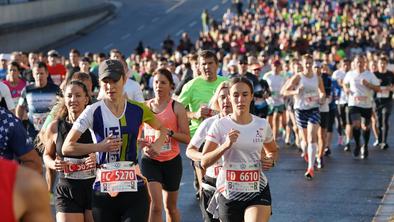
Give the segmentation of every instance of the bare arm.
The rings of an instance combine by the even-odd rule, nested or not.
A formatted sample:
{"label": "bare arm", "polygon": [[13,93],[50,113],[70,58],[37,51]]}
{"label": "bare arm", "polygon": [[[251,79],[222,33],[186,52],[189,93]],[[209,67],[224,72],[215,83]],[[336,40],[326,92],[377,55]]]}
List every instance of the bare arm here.
{"label": "bare arm", "polygon": [[18,158],[21,162],[22,165],[34,170],[39,173],[41,174],[42,172],[42,167],[41,160],[36,150],[34,149],[23,155]]}
{"label": "bare arm", "polygon": [[14,212],[17,220],[32,222],[48,222],[53,221],[49,201],[49,197],[46,185],[43,179],[40,175],[33,171],[25,167],[21,167],[18,169],[14,192]]}
{"label": "bare arm", "polygon": [[173,136],[172,137],[178,141],[186,144],[190,142],[190,131],[189,129],[187,116],[186,109],[180,103],[176,102],[175,105],[175,112],[177,117],[178,129],[179,129],[178,132],[174,132]]}
{"label": "bare arm", "polygon": [[191,144],[189,144],[186,150],[186,156],[190,159],[194,161],[201,161],[203,154],[202,156],[202,152],[197,151],[199,150],[198,147],[195,146]]}
{"label": "bare arm", "polygon": [[319,79],[319,84],[318,82],[319,86],[318,84],[319,89],[319,93],[320,93],[319,97],[321,98],[325,98],[326,96],[325,92],[324,85],[323,81],[321,77],[317,78]]}
{"label": "bare arm", "polygon": [[299,92],[299,90],[294,88],[299,84],[300,79],[299,75],[295,75],[290,79],[288,80],[282,88],[280,93],[284,96],[293,96],[298,94]]}
{"label": "bare arm", "polygon": [[24,106],[18,105],[16,108],[15,114],[16,116],[17,117],[21,120],[23,120],[26,112],[26,108]]}
{"label": "bare arm", "polygon": [[58,121],[53,121],[48,127],[48,129],[45,134],[45,142],[44,144],[45,148],[44,152],[43,157],[44,162],[47,167],[54,170],[63,171],[65,166],[67,165],[67,163],[59,158],[56,158],[56,141],[57,133]]}

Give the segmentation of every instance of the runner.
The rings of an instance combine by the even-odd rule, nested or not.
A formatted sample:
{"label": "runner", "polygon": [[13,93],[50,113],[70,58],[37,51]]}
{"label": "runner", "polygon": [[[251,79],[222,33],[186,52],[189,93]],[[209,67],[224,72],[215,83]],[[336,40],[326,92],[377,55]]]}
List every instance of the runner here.
{"label": "runner", "polygon": [[49,75],[53,82],[55,84],[59,86],[62,83],[66,76],[67,71],[65,66],[64,65],[60,63],[60,54],[55,50],[50,50],[47,55],[48,55],[48,62],[47,66]]}
{"label": "runner", "polygon": [[393,87],[394,83],[394,76],[393,72],[387,70],[387,66],[388,62],[387,57],[383,56],[379,58],[378,65],[378,71],[374,73],[380,82],[381,91],[377,93],[375,98],[377,115],[378,137],[379,149],[386,149],[389,147],[387,141],[388,137],[389,125],[389,121],[392,108]]}
{"label": "runner", "polygon": [[10,112],[15,113],[15,105],[13,100],[12,97],[10,90],[6,84],[2,82],[0,82],[0,107],[2,107],[6,109],[12,111]]}
{"label": "runner", "polygon": [[211,202],[208,210],[224,222],[233,221],[268,221],[272,212],[271,207],[271,197],[267,178],[263,172],[274,166],[278,155],[277,147],[274,140],[270,126],[266,120],[249,113],[250,104],[253,98],[253,87],[248,79],[242,77],[232,79],[230,87],[230,98],[233,109],[233,113],[216,121],[211,127],[207,135],[203,151],[203,155],[201,165],[205,169],[214,164],[221,158],[223,162],[223,168],[220,169],[216,184],[217,188],[217,197]]}
{"label": "runner", "polygon": [[[366,70],[365,56],[359,55],[354,58],[354,69],[345,76],[344,83],[344,89],[349,97],[349,118],[352,128],[353,135],[356,145],[353,151],[354,158],[358,158],[361,151],[361,159],[364,159],[368,157],[368,144],[370,136],[370,122],[372,110],[373,96],[373,92],[376,92],[380,90],[379,81],[374,74]],[[361,147],[360,141],[361,131],[361,127],[364,140],[364,145]]]}
{"label": "runner", "polygon": [[[280,126],[284,128],[286,120],[284,100],[280,93],[281,89],[285,83],[285,79],[282,75],[282,65],[280,60],[275,60],[272,64],[272,70],[264,75],[263,79],[266,80],[270,88],[271,94],[267,100],[268,106],[269,104],[268,120],[273,130],[273,134],[275,141],[278,139]],[[282,120],[282,124],[279,123],[280,119]]]}
{"label": "runner", "polygon": [[[180,148],[178,142],[189,143],[190,139],[186,110],[181,104],[171,99],[171,92],[175,86],[172,78],[172,74],[165,68],[156,70],[153,74],[153,86],[155,97],[145,103],[155,113],[156,117],[167,128],[167,135],[165,143],[158,156],[154,157],[143,155],[141,159],[141,169],[143,174],[148,180],[148,187],[151,198],[150,215],[150,221],[154,222],[158,221],[162,221],[162,217],[163,201],[166,214],[166,221],[180,221],[180,214],[177,206],[178,192],[183,171],[182,166],[182,162],[180,154]],[[145,123],[144,132],[144,142],[150,144],[156,140],[156,130]]]}
{"label": "runner", "polygon": [[[117,60],[106,60],[99,65],[99,74],[100,86],[104,89],[105,97],[101,100],[87,107],[79,117],[64,141],[62,151],[64,155],[73,155],[78,156],[96,152],[99,168],[96,180],[93,186],[92,206],[94,221],[98,222],[105,221],[147,221],[149,216],[149,195],[138,165],[137,136],[141,125],[144,121],[159,131],[157,140],[149,146],[142,148],[145,154],[153,157],[157,156],[164,143],[165,135],[167,131],[144,104],[124,99],[123,88],[126,80],[123,64]],[[82,144],[76,142],[88,128],[92,134],[94,144]]]}
{"label": "runner", "polygon": [[[228,115],[232,112],[232,107],[229,98],[229,83],[226,81],[220,84],[214,94],[210,102],[211,106],[209,107],[214,110],[219,112],[218,114],[206,119],[201,123],[189,144],[186,151],[186,155],[192,160],[196,162],[196,167],[199,167],[201,170],[201,163],[202,153],[200,147],[203,147],[207,133],[212,124],[217,120]],[[216,180],[221,164],[220,159],[218,162],[211,166],[206,169],[208,170],[202,172],[204,176],[202,179],[200,199],[200,208],[204,221],[205,222],[218,222],[219,220],[213,218],[212,214],[207,211],[208,205],[216,190]]]}
{"label": "runner", "polygon": [[7,79],[2,82],[7,85],[10,90],[12,98],[14,102],[15,106],[17,106],[19,98],[20,98],[22,90],[26,85],[26,81],[20,78],[20,67],[18,63],[16,62],[12,62],[8,64],[8,72],[6,78]]}
{"label": "runner", "polygon": [[7,222],[21,221],[36,222],[49,222],[53,221],[49,203],[49,197],[47,194],[44,181],[40,175],[27,167],[19,166],[14,162],[8,160],[0,159],[0,198],[1,206],[0,208],[1,220]]}
{"label": "runner", "polygon": [[317,133],[318,125],[320,122],[319,103],[324,102],[325,94],[322,80],[318,75],[313,73],[312,67],[313,63],[313,59],[311,55],[307,54],[302,57],[303,72],[295,75],[288,81],[290,81],[283,91],[284,96],[294,96],[295,103],[294,104],[296,118],[298,127],[301,134],[301,142],[302,156],[308,163],[307,172],[306,170],[305,177],[310,181],[314,176],[314,166],[316,157],[317,145]]}
{"label": "runner", "polygon": [[[56,217],[57,221],[81,221],[92,222],[93,220],[91,205],[92,192],[91,188],[95,179],[96,157],[94,153],[89,155],[75,156],[67,156],[62,154],[62,148],[63,142],[68,133],[71,129],[72,125],[90,101],[87,87],[81,81],[72,81],[65,86],[64,96],[59,102],[57,114],[54,121],[51,122],[46,133],[45,149],[43,159],[46,166],[51,169],[59,172],[59,181],[56,187]],[[84,132],[78,142],[83,143],[93,143],[90,132]]]}

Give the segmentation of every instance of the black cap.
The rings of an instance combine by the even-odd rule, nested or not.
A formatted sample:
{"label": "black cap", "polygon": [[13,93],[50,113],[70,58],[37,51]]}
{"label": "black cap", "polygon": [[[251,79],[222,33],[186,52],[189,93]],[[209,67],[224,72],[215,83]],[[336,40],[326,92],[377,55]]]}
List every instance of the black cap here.
{"label": "black cap", "polygon": [[59,57],[59,53],[55,50],[50,50],[47,54],[48,56],[55,57]]}
{"label": "black cap", "polygon": [[104,61],[99,65],[99,80],[103,80],[105,78],[109,78],[115,81],[117,81],[124,75],[125,75],[123,64],[118,60],[113,60],[109,59]]}

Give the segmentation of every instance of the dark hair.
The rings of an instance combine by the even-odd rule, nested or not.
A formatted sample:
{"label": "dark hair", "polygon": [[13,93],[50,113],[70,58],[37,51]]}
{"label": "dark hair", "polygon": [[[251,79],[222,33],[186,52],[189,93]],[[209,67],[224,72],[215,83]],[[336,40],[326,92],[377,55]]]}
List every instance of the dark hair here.
{"label": "dark hair", "polygon": [[88,62],[90,65],[91,61],[89,57],[82,57],[81,60],[83,62]]}
{"label": "dark hair", "polygon": [[216,55],[213,51],[209,50],[203,50],[199,52],[199,58],[203,58],[205,59],[209,58],[213,58],[216,64],[218,64],[218,59]]}
{"label": "dark hair", "polygon": [[88,73],[82,72],[76,72],[72,74],[69,77],[68,81],[77,80],[81,81],[88,80],[92,81],[91,77]]}
{"label": "dark hair", "polygon": [[68,111],[65,104],[65,100],[64,95],[65,97],[65,91],[69,86],[76,85],[82,88],[85,94],[88,98],[88,104],[91,104],[92,101],[90,96],[89,95],[88,90],[85,84],[82,82],[78,80],[73,80],[69,82],[64,86],[63,93],[62,92],[63,97],[60,97],[58,101],[59,109],[55,117],[57,119],[62,119],[68,116]]}
{"label": "dark hair", "polygon": [[123,56],[123,55],[119,49],[114,48],[110,50],[109,54],[116,53],[118,53]]}
{"label": "dark hair", "polygon": [[169,70],[165,68],[160,68],[162,69],[157,69],[153,74],[153,76],[158,75],[163,75],[167,78],[170,83],[172,89],[174,89],[175,86],[174,81],[172,75],[172,74]]}
{"label": "dark hair", "polygon": [[20,72],[21,68],[18,62],[13,61],[10,63],[8,64],[17,68],[18,72]]}
{"label": "dark hair", "polygon": [[79,51],[80,50],[78,50],[74,48],[72,49],[71,49],[69,53],[77,54],[79,57],[81,55]]}
{"label": "dark hair", "polygon": [[236,78],[232,78],[230,82],[230,88],[236,84],[239,83],[243,83],[247,84],[250,89],[251,95],[253,95],[253,85],[252,83],[248,78],[244,77],[234,77]]}
{"label": "dark hair", "polygon": [[32,68],[36,67],[37,68],[43,68],[47,71],[48,71],[46,63],[42,62],[38,61],[40,62],[36,62],[34,63]]}
{"label": "dark hair", "polygon": [[106,54],[102,52],[101,51],[98,55],[98,57],[102,58],[106,58]]}

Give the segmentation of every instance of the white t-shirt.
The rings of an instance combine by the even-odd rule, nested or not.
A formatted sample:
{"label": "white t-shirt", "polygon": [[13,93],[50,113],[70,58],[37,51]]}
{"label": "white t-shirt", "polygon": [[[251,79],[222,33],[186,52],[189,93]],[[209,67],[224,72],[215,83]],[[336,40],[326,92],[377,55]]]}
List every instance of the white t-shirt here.
{"label": "white t-shirt", "polygon": [[[206,136],[210,128],[214,123],[220,119],[220,118],[219,114],[213,116],[206,119],[200,124],[195,133],[190,141],[190,144],[198,148],[205,142]],[[222,165],[222,162],[220,158],[216,163],[206,169],[206,175],[212,178],[217,178],[220,169]]]}
{"label": "white t-shirt", "polygon": [[350,89],[350,94],[347,96],[349,97],[348,101],[348,105],[351,106],[355,106],[363,108],[372,108],[373,100],[373,95],[374,91],[368,88],[361,83],[364,79],[368,81],[370,83],[374,85],[380,85],[380,81],[379,80],[374,74],[369,71],[364,71],[364,72],[359,74],[359,73],[355,71],[351,71],[346,74],[346,75],[344,79],[344,84],[348,84]]}
{"label": "white t-shirt", "polygon": [[219,172],[216,187],[222,193],[226,199],[233,200],[249,200],[257,196],[266,186],[268,182],[266,177],[261,169],[261,153],[263,148],[263,144],[271,142],[273,140],[273,136],[271,128],[265,119],[252,115],[253,118],[251,123],[244,125],[236,124],[229,115],[214,122],[208,132],[206,139],[219,145],[224,143],[227,135],[231,129],[234,129],[240,131],[239,137],[232,147],[225,152],[222,157],[223,167]]}
{"label": "white t-shirt", "polygon": [[[338,81],[336,82],[343,81],[346,75],[347,74],[343,71],[341,70],[337,70],[333,73],[332,78],[332,79]],[[346,104],[348,102],[348,98],[346,93],[344,91],[342,87],[341,88],[340,96],[339,99],[335,102],[338,104]]]}
{"label": "white t-shirt", "polygon": [[270,88],[271,94],[271,96],[267,99],[267,103],[271,106],[276,106],[283,105],[284,103],[283,95],[282,97],[280,94],[280,92],[285,82],[285,78],[282,76],[278,74],[279,75],[276,75],[272,72],[268,72],[270,73],[265,74],[264,78],[267,82]]}
{"label": "white t-shirt", "polygon": [[4,99],[6,103],[7,107],[4,108],[8,108],[6,109],[11,110],[15,109],[15,104],[12,98],[11,93],[7,85],[6,85],[2,82],[0,82],[0,101]]}

